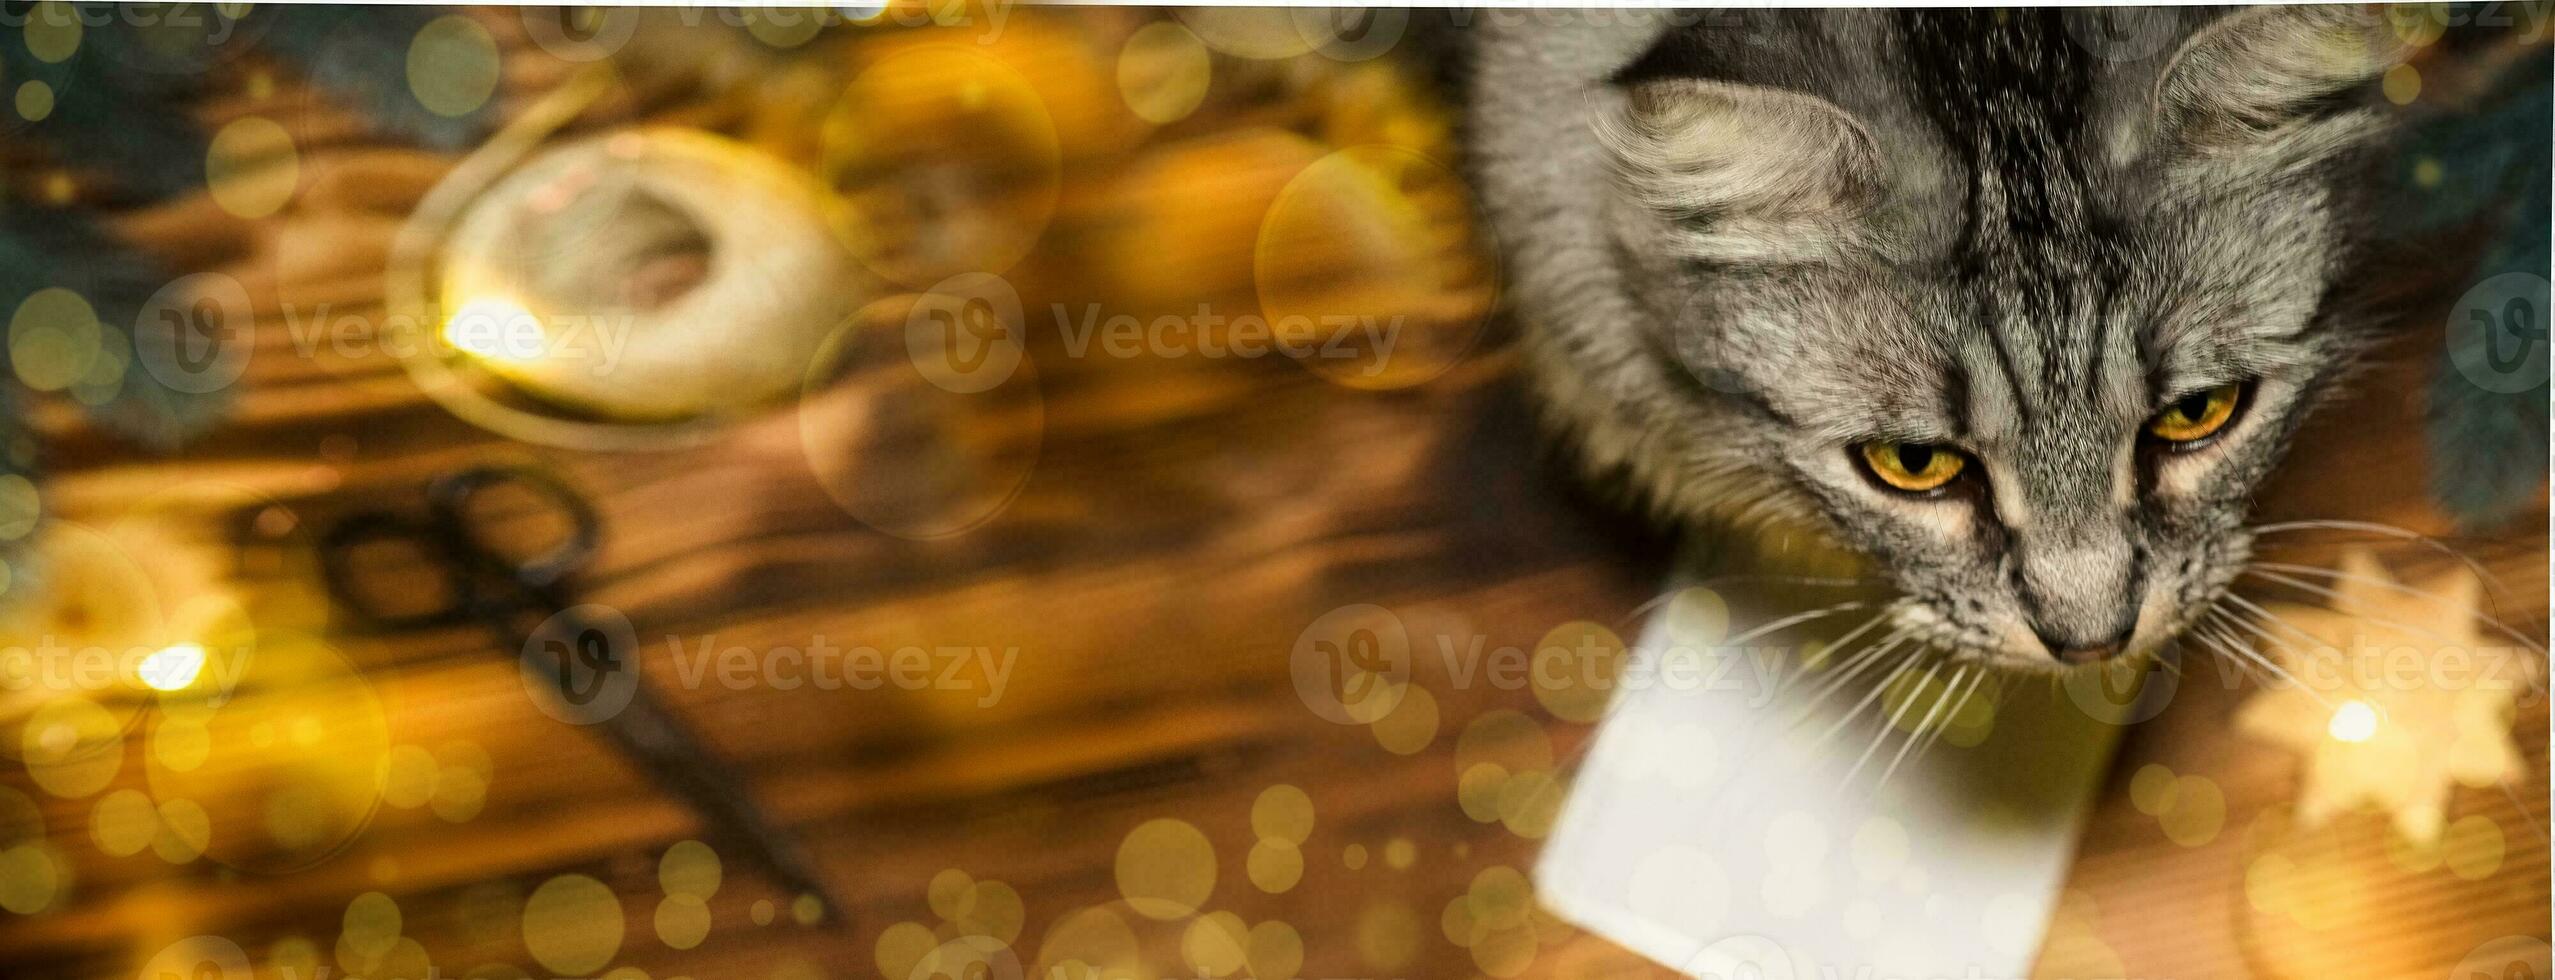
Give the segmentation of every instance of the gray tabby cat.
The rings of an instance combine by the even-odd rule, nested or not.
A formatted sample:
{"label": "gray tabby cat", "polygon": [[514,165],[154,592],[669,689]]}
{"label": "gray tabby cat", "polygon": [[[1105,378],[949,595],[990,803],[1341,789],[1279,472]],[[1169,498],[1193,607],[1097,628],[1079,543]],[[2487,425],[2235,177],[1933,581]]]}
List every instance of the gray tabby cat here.
{"label": "gray tabby cat", "polygon": [[2198,10],[1591,12],[1575,26],[1477,30],[1468,86],[1477,189],[1504,245],[1536,387],[1586,464],[1676,520],[1732,528],[1808,528],[1862,556],[1902,594],[1889,625],[1956,656],[2033,670],[2151,650],[2191,626],[2249,556],[2248,498],[2365,338],[2328,301],[2355,235],[2349,175],[2380,128],[2366,85],[2402,57],[2391,31],[2356,7]]}

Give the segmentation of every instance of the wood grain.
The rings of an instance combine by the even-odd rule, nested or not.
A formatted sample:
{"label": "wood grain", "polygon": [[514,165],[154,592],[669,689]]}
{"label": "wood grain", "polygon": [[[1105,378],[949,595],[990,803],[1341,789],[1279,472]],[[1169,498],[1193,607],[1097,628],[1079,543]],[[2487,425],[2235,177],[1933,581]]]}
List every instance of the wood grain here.
{"label": "wood grain", "polygon": [[[1213,908],[1300,934],[1302,977],[1462,977],[1483,967],[1439,930],[1440,913],[1487,868],[1528,866],[1537,844],[1458,806],[1455,735],[1495,709],[1536,718],[1561,759],[1590,733],[1543,711],[1532,692],[1458,677],[1422,656],[1413,678],[1440,706],[1439,734],[1415,755],[1389,753],[1364,726],[1327,724],[1296,694],[1288,664],[1299,634],[1330,610],[1363,603],[1397,610],[1420,640],[1526,647],[1561,623],[1590,619],[1629,632],[1665,575],[1670,542],[1576,491],[1538,438],[1497,319],[1443,376],[1395,391],[1348,388],[1286,359],[1078,358],[1033,314],[1025,375],[988,398],[953,398],[928,388],[898,357],[864,358],[827,403],[741,418],[706,443],[658,453],[602,453],[522,444],[463,423],[420,394],[395,359],[360,343],[378,317],[389,236],[452,160],[376,142],[323,116],[298,130],[307,176],[283,215],[241,223],[198,198],[121,218],[125,231],[182,267],[234,275],[256,300],[255,348],[231,423],[174,456],[149,457],[90,429],[68,405],[39,405],[55,520],[104,525],[142,514],[200,553],[259,611],[259,630],[324,636],[378,699],[393,743],[477,746],[493,764],[483,808],[458,823],[419,809],[384,808],[342,854],[279,877],[100,851],[88,833],[94,797],[55,798],[10,765],[0,783],[32,799],[72,878],[62,901],[38,915],[0,914],[0,971],[19,976],[127,977],[169,942],[201,934],[236,940],[262,965],[279,939],[304,937],[328,964],[350,899],[372,890],[394,897],[414,938],[445,975],[543,975],[519,932],[522,897],[552,875],[592,874],[618,893],[627,937],[611,962],[656,977],[868,976],[891,923],[939,924],[926,889],[946,869],[1009,884],[1022,898],[1021,959],[1075,909],[1113,907],[1133,925],[1146,976],[1183,976],[1183,924],[1127,912],[1113,872],[1127,832],[1157,817],[1188,821],[1214,844]],[[2320,832],[2345,854],[2315,881],[2357,903],[2321,932],[2252,908],[2245,895],[2248,830],[2294,793],[2294,760],[2231,734],[2236,692],[2194,683],[2165,716],[2136,730],[2088,828],[2040,974],[2158,977],[2435,976],[2486,939],[2548,933],[2546,699],[2524,701],[2516,729],[2531,775],[2511,792],[2461,791],[2451,813],[2492,816],[2509,842],[2499,870],[2478,880],[2397,870],[2379,847],[2380,819],[2356,814]],[[592,739],[540,715],[490,637],[467,627],[378,635],[318,599],[307,549],[317,530],[356,508],[410,505],[433,474],[491,459],[555,466],[596,501],[610,533],[581,590],[634,621],[648,678],[715,743],[854,905],[849,928],[793,926],[783,896],[733,858],[704,943],[678,951],[653,932],[658,855],[699,831],[691,815]],[[1054,214],[1035,251],[1006,274],[1031,311],[1093,303],[1134,314],[1256,308],[1248,234],[1276,188],[1303,165],[1274,155],[1280,130],[1319,131],[1343,86],[1231,59],[1201,115],[1158,131],[1126,121],[1109,78],[1116,46],[1149,13],[1090,9],[1014,12],[1011,40],[984,47],[1055,97],[1064,153]],[[2446,534],[2421,498],[2420,388],[2437,346],[2415,334],[2301,445],[2262,514],[2370,519]],[[818,690],[683,683],[683,649],[803,647],[821,636],[845,645],[1020,648],[1015,674],[989,705],[974,691]],[[2211,777],[2226,793],[2225,831],[2197,848],[2174,843],[2126,798],[2129,775],[2150,761]],[[2543,505],[2503,533],[2452,539],[2503,578],[2502,619],[2544,639],[2547,558]],[[1254,799],[1277,784],[1302,787],[1317,814],[1298,884],[1270,894],[1246,875]],[[677,74],[633,89],[628,111],[752,135],[810,123]],[[1527,976],[1665,976],[1609,943],[1545,922]],[[780,65],[737,54],[756,73],[869,63],[932,32],[881,30]],[[479,16],[508,44],[508,104],[562,73],[503,11]],[[218,835],[258,824],[250,796],[199,796]],[[278,93],[214,100],[214,117],[307,104],[288,81]],[[152,790],[139,738],[111,787]],[[342,344],[309,346],[308,320],[325,303]],[[953,519],[976,522],[943,537],[896,534]],[[758,899],[781,903],[772,925],[754,923]],[[2384,553],[2410,566],[2425,550],[2396,544]],[[838,468],[811,462],[811,429]],[[892,317],[863,340],[894,342]]]}

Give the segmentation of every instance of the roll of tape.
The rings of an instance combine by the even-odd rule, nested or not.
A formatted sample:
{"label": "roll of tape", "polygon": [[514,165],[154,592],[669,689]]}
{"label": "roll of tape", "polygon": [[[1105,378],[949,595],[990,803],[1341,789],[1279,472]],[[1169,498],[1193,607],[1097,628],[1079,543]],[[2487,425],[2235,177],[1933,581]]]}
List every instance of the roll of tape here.
{"label": "roll of tape", "polygon": [[606,133],[537,153],[462,208],[436,255],[436,292],[443,347],[539,398],[617,420],[667,421],[737,413],[794,395],[821,343],[881,287],[853,259],[835,201],[808,174],[749,146],[696,130],[656,127]]}

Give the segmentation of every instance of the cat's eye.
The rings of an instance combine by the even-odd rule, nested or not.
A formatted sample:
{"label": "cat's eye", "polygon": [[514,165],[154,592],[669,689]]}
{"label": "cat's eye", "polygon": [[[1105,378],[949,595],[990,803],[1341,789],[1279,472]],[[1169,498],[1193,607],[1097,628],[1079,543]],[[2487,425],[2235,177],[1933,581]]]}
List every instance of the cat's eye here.
{"label": "cat's eye", "polygon": [[2150,434],[2170,444],[2194,444],[2218,434],[2233,418],[2241,400],[2242,384],[2227,384],[2186,395],[2168,405],[2149,420],[2146,428]]}
{"label": "cat's eye", "polygon": [[1959,452],[1948,447],[1917,443],[1877,442],[1861,443],[1858,454],[1871,473],[1890,488],[1913,493],[1925,493],[1944,487],[1963,471],[1967,461]]}

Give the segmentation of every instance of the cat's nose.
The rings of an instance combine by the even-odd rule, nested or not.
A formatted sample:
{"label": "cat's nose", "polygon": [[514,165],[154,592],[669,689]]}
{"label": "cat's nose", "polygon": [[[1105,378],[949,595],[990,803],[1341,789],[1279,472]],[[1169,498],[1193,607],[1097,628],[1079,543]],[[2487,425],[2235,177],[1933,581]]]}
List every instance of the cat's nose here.
{"label": "cat's nose", "polygon": [[2064,663],[2081,664],[2103,661],[2118,655],[2126,648],[2135,628],[2133,624],[2118,630],[2115,634],[2105,638],[2091,639],[2069,635],[2063,631],[2053,631],[2045,627],[2035,626],[2033,630],[2051,656]]}

